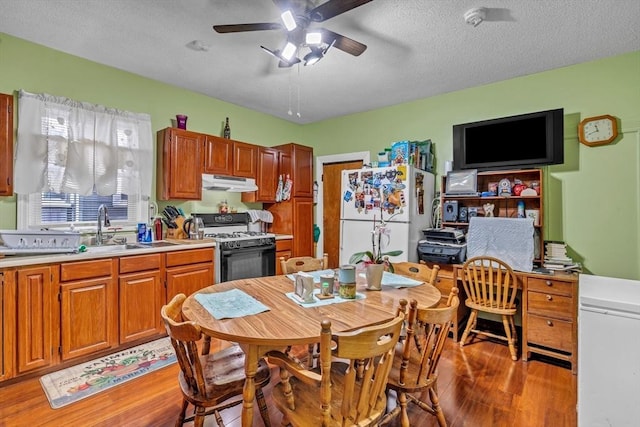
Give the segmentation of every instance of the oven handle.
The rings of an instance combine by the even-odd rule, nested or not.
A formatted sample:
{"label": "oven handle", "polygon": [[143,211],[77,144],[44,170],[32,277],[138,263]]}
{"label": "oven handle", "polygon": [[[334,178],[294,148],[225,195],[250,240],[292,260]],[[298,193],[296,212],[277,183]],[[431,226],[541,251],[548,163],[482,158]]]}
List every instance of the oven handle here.
{"label": "oven handle", "polygon": [[273,244],[268,245],[256,246],[251,247],[226,249],[220,249],[220,255],[224,256],[242,253],[253,252],[266,252],[271,250],[275,251],[277,245]]}

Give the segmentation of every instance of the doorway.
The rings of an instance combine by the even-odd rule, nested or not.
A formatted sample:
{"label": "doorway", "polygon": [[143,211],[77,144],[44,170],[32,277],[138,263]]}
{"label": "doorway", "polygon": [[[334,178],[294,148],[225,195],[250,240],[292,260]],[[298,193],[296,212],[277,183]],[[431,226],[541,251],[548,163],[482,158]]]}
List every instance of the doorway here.
{"label": "doorway", "polygon": [[327,253],[329,258],[329,268],[337,268],[339,265],[340,221],[341,189],[341,171],[347,169],[359,169],[370,161],[370,152],[357,152],[338,155],[316,157],[316,179],[318,183],[318,201],[315,214],[317,224],[320,229],[320,236],[317,246],[316,257],[320,257],[323,253]]}

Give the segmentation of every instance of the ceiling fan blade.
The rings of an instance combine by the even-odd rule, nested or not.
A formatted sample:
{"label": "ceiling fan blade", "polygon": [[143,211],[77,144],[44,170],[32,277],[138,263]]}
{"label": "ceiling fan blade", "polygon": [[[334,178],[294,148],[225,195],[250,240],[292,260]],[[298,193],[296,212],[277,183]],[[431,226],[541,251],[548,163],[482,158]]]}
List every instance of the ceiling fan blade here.
{"label": "ceiling fan blade", "polygon": [[330,0],[312,9],[309,13],[310,19],[315,22],[322,22],[336,16],[369,2],[373,0]]}
{"label": "ceiling fan blade", "polygon": [[359,42],[347,37],[326,29],[322,28],[322,38],[324,42],[331,44],[333,40],[334,47],[352,55],[357,56],[361,55],[367,48],[367,46]]}
{"label": "ceiling fan blade", "polygon": [[279,68],[289,68],[296,64],[301,62],[301,60],[299,58],[295,57],[293,58],[289,62],[282,60],[281,59],[278,65]]}
{"label": "ceiling fan blade", "polygon": [[251,23],[249,24],[241,24],[219,25],[214,25],[213,28],[216,32],[221,33],[246,32],[249,31],[275,30],[282,29],[282,25],[278,23]]}

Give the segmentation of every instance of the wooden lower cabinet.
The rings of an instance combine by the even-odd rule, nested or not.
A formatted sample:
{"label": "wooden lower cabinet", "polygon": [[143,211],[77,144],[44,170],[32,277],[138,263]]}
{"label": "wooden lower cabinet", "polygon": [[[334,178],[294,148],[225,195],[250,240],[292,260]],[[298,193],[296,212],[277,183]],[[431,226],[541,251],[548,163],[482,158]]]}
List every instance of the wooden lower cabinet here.
{"label": "wooden lower cabinet", "polygon": [[153,337],[164,332],[160,312],[162,306],[165,302],[161,268],[163,264],[163,253],[152,254],[120,258],[119,274],[119,342],[122,344],[149,337]]}
{"label": "wooden lower cabinet", "polygon": [[167,254],[166,263],[166,300],[169,301],[177,294],[182,293],[188,296],[197,291],[214,283],[213,252],[213,248],[207,248],[203,249],[198,249],[181,251]]}
{"label": "wooden lower cabinet", "polygon": [[[450,292],[454,285],[454,264],[438,264],[440,267],[435,285],[441,293],[441,304],[446,304]],[[460,328],[464,328],[466,325],[466,319],[468,316],[469,310],[465,303],[466,295],[461,282],[458,286],[459,293],[458,295],[460,302],[457,312],[453,319],[451,333],[454,342],[458,342],[460,335]],[[435,263],[426,262],[427,265],[432,268]]]}
{"label": "wooden lower cabinet", "polygon": [[202,288],[212,285],[214,281],[213,247],[118,257],[90,259],[81,261],[0,269],[0,325],[2,329],[0,337],[0,382],[40,371],[50,371],[58,365],[69,365],[107,354],[113,351],[163,336],[165,332],[160,316],[161,305],[178,293],[191,294]]}
{"label": "wooden lower cabinet", "polygon": [[57,332],[57,325],[54,314],[54,302],[56,298],[52,266],[38,266],[18,269],[17,274],[16,308],[17,312],[16,334],[17,348],[17,374],[23,374],[38,369],[47,367],[54,363],[57,357],[54,353],[54,344],[58,341],[53,337]]}
{"label": "wooden lower cabinet", "polygon": [[280,262],[280,258],[283,257],[288,260],[292,255],[292,239],[282,239],[280,240],[276,240],[276,258],[275,263],[276,261],[275,269],[276,275],[282,275],[283,273]]}
{"label": "wooden lower cabinet", "polygon": [[15,356],[16,320],[16,272],[13,270],[0,271],[0,344],[0,382],[14,377]]}
{"label": "wooden lower cabinet", "polygon": [[522,275],[523,296],[523,321],[522,357],[525,362],[535,353],[567,361],[571,364],[572,372],[577,374],[577,314],[578,280],[576,275],[570,274],[557,273],[551,276],[535,275]]}
{"label": "wooden lower cabinet", "polygon": [[62,264],[60,276],[61,342],[60,353],[63,361],[118,346],[117,325],[118,319],[117,258],[112,259],[103,259]]}

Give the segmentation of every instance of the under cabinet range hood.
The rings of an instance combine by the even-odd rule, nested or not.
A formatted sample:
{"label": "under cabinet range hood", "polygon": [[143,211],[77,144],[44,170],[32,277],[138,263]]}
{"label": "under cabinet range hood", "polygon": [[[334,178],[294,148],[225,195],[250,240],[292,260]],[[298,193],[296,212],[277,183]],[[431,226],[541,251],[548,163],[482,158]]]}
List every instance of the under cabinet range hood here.
{"label": "under cabinet range hood", "polygon": [[214,190],[232,192],[251,192],[259,189],[255,183],[255,179],[251,178],[233,177],[208,174],[202,174],[202,184],[203,190]]}

